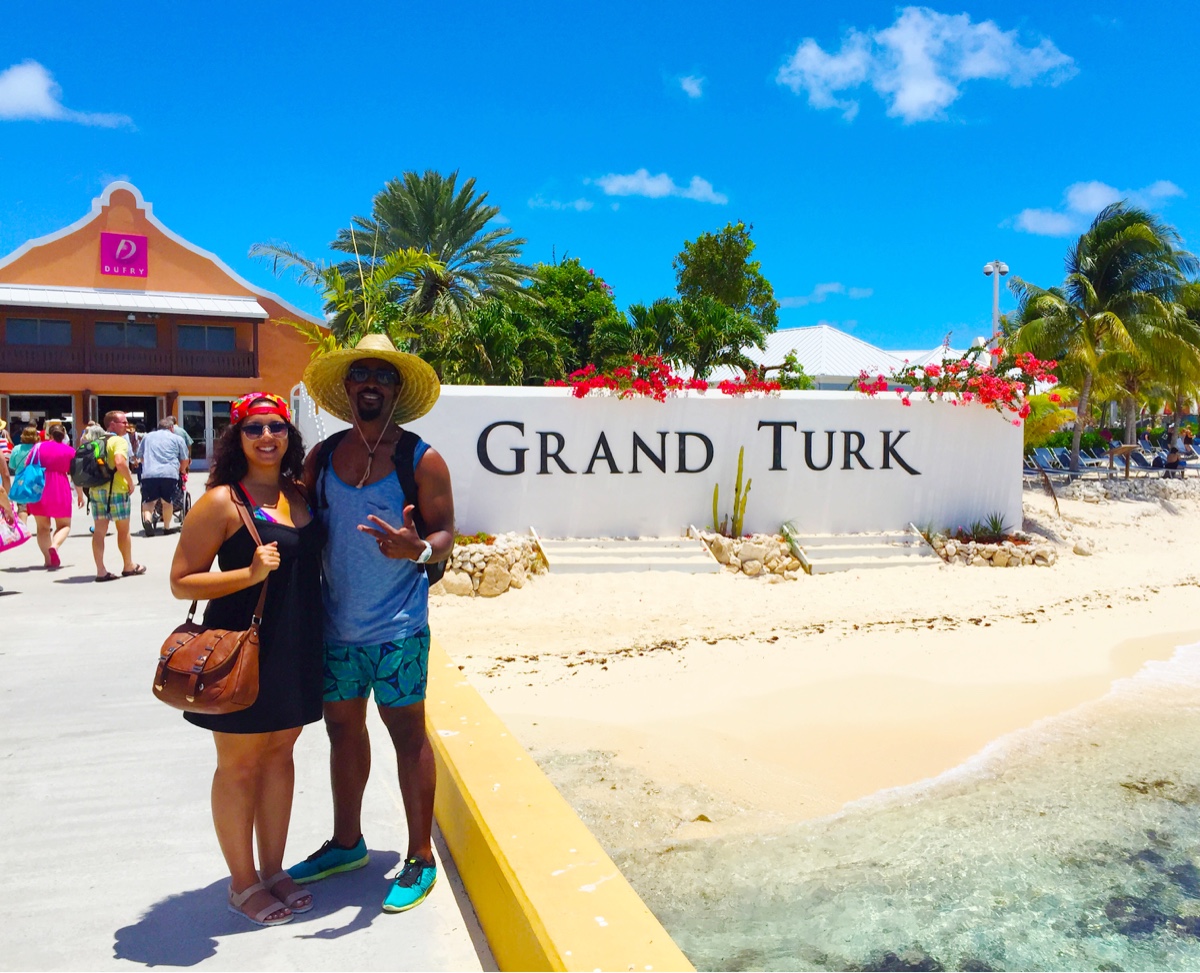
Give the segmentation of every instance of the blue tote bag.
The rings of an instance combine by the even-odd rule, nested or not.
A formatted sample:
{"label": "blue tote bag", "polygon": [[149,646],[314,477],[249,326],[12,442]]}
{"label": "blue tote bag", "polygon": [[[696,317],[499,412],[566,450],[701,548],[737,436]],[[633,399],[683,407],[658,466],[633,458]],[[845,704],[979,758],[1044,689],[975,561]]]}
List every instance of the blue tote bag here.
{"label": "blue tote bag", "polygon": [[39,501],[44,491],[45,485],[45,470],[36,460],[39,447],[35,447],[27,457],[19,472],[13,477],[9,494],[10,500],[14,503],[25,505]]}

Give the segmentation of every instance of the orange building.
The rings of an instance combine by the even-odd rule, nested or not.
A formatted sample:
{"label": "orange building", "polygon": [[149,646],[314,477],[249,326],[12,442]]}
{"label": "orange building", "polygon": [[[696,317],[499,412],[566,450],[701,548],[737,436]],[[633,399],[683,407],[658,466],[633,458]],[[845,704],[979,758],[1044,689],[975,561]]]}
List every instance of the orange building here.
{"label": "orange building", "polygon": [[174,414],[194,439],[194,466],[205,467],[215,438],[227,422],[230,399],[259,388],[287,396],[300,379],[313,348],[285,320],[324,323],[243,279],[214,255],[186,241],[162,224],[134,185],[114,181],[94,200],[91,213],[68,227],[29,242],[0,260],[0,416],[18,426],[51,418],[65,418],[76,435],[88,418],[100,419],[108,410],[123,410],[149,430],[165,415]]}

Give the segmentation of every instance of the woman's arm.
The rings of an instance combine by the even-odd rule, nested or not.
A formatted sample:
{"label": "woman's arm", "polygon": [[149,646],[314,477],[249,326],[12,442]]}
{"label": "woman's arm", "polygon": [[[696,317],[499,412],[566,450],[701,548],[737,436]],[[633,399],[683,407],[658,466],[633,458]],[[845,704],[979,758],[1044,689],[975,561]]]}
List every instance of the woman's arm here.
{"label": "woman's arm", "polygon": [[170,572],[171,593],[180,600],[208,600],[232,594],[263,581],[280,564],[277,546],[274,542],[256,548],[251,566],[228,571],[211,571],[212,563],[222,543],[240,528],[242,522],[227,487],[219,487],[207,492],[199,498],[184,521]]}

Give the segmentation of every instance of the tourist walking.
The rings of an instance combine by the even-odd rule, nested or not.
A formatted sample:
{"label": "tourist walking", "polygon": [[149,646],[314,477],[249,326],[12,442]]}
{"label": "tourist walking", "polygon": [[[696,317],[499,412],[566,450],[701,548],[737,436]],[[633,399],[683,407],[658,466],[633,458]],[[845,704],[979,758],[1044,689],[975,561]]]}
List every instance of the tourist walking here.
{"label": "tourist walking", "polygon": [[128,425],[125,413],[113,410],[105,415],[103,425],[108,434],[104,440],[105,446],[106,465],[113,475],[107,486],[90,488],[89,495],[94,524],[93,528],[92,547],[96,570],[96,582],[117,581],[118,575],[108,572],[105,566],[105,539],[110,521],[115,525],[117,544],[123,563],[120,578],[145,574],[147,568],[133,561],[130,531],[131,496],[133,488],[133,477],[129,463],[129,444],[124,435]]}
{"label": "tourist walking", "polygon": [[[259,694],[250,708],[227,715],[184,714],[189,722],[212,731],[218,759],[210,799],[217,838],[230,872],[229,907],[259,925],[276,925],[312,908],[313,898],[289,877],[282,865],[294,791],[293,747],[304,725],[321,719],[322,667],[320,580],[321,532],[298,482],[303,472],[303,446],[285,399],[257,391],[232,403],[230,423],[215,446],[207,491],[196,503],[182,527],[171,570],[171,591],[178,599],[208,600],[204,626],[242,631],[250,626],[263,583],[268,582],[259,635]],[[235,505],[243,504],[251,513],[263,544],[257,547]],[[258,871],[253,852],[257,843]]]}
{"label": "tourist walking", "polygon": [[[325,655],[324,717],[332,749],[330,764],[334,812],[333,836],[309,858],[288,870],[298,882],[312,882],[368,864],[368,852],[361,828],[361,806],[370,768],[370,743],[366,726],[367,700],[372,693],[395,750],[408,831],[406,859],[384,899],[383,911],[400,913],[423,902],[438,876],[431,841],[436,771],[424,720],[429,647],[427,563],[448,559],[453,545],[453,501],[448,467],[442,457],[400,426],[430,411],[441,391],[434,370],[418,357],[397,351],[386,336],[369,334],[353,349],[340,349],[314,358],[303,377],[316,404],[354,427],[323,442],[308,457],[304,473],[326,534],[323,567]],[[416,488],[416,497],[407,496],[400,480],[404,472]]]}
{"label": "tourist walking", "polygon": [[61,565],[60,550],[70,534],[73,501],[80,508],[84,507],[85,499],[82,489],[72,485],[68,476],[75,451],[67,441],[66,429],[60,421],[50,421],[46,426],[47,440],[36,446],[36,455],[29,460],[41,466],[45,472],[45,484],[40,499],[29,505],[29,512],[35,518],[37,543],[44,559],[44,566],[49,570],[57,570]]}
{"label": "tourist walking", "polygon": [[187,447],[182,438],[174,433],[174,421],[171,416],[160,421],[156,430],[146,435],[139,444],[139,458],[142,462],[141,484],[141,516],[145,537],[154,535],[153,514],[156,503],[160,508],[163,534],[170,532],[173,510],[173,498],[180,487],[190,461]]}
{"label": "tourist walking", "polygon": [[[24,466],[29,456],[40,441],[39,433],[35,425],[29,423],[21,431],[19,443],[14,446],[8,459],[10,474],[15,477]],[[16,514],[22,525],[26,525],[29,511],[29,503],[17,503],[16,508]]]}

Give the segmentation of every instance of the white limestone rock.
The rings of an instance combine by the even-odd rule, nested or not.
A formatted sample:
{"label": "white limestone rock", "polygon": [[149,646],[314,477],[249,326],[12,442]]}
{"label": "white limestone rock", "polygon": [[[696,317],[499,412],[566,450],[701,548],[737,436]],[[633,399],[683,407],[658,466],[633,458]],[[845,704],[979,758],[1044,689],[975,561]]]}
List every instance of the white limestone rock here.
{"label": "white limestone rock", "polygon": [[478,595],[482,597],[495,597],[507,590],[511,583],[511,574],[501,559],[494,559],[488,563],[484,569],[477,591]]}
{"label": "white limestone rock", "polygon": [[474,596],[474,591],[471,576],[465,572],[454,570],[447,570],[439,584],[447,594],[462,596]]}

